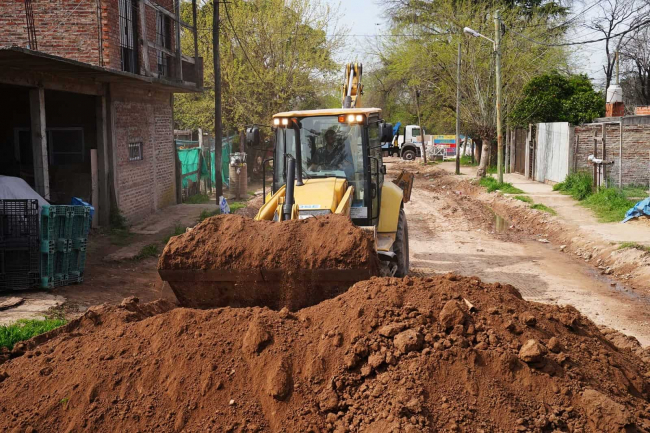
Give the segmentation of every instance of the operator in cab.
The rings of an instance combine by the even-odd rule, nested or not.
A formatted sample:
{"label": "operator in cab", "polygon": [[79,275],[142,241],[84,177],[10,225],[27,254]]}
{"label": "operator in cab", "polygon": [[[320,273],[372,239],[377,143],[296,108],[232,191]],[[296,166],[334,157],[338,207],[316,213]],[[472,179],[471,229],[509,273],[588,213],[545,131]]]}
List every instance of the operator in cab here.
{"label": "operator in cab", "polygon": [[338,138],[335,129],[331,128],[325,131],[324,138],[325,144],[321,149],[316,149],[308,169],[312,171],[342,170],[346,172],[350,171],[354,171],[349,151],[346,151],[346,145],[342,140]]}

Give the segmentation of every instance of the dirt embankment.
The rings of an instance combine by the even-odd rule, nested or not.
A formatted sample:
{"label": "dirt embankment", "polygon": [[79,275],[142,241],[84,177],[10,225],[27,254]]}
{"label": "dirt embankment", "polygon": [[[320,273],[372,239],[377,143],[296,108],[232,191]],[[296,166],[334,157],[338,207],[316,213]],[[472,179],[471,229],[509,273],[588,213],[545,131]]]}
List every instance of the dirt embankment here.
{"label": "dirt embankment", "polygon": [[609,342],[593,323],[573,309],[525,302],[513,287],[448,275],[425,278],[375,278],[359,283],[341,296],[295,313],[260,308],[192,310],[157,304],[140,306],[133,298],[116,307],[98,306],[47,342],[19,347],[12,360],[0,366],[0,429],[4,431],[219,431],[390,432],[451,431],[612,432],[650,431],[650,367],[628,349],[619,349]]}
{"label": "dirt embankment", "polygon": [[[485,189],[462,178],[456,177],[437,167],[419,167],[419,179],[434,180],[426,187],[440,192],[440,187],[464,195],[468,195],[490,207],[495,213],[503,217],[516,233],[526,234],[534,239],[545,239],[561,247],[562,251],[580,258],[603,274],[609,275],[634,288],[650,293],[650,256],[648,252],[632,248],[619,249],[619,244],[604,241],[574,227],[559,218],[541,210],[530,209],[529,205],[511,197],[493,193],[488,194]],[[469,221],[475,222],[472,217]]]}

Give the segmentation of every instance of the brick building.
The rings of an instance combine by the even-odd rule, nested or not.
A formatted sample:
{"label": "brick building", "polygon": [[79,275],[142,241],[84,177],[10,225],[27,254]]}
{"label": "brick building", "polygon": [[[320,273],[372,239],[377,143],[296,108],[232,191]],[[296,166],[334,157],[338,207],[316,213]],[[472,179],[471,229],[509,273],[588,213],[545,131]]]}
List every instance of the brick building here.
{"label": "brick building", "polygon": [[[650,182],[650,116],[627,116],[620,117],[597,119],[595,123],[575,126],[574,141],[573,171],[593,171],[593,165],[586,159],[592,154],[611,163],[604,166],[604,172],[599,175],[603,184],[606,180],[610,186],[642,185],[647,186]],[[601,140],[604,134],[605,139]]]}
{"label": "brick building", "polygon": [[[68,204],[72,196],[82,197],[97,207],[100,224],[107,224],[111,210],[117,208],[132,223],[178,200],[176,157],[173,139],[173,93],[201,91],[203,76],[202,59],[197,56],[195,23],[181,20],[181,8],[195,9],[197,3],[166,0],[8,0],[0,2],[0,93],[4,102],[0,106],[0,175],[20,176],[29,182],[39,194],[53,203]],[[183,34],[194,47],[193,53],[184,53],[177,42]]]}

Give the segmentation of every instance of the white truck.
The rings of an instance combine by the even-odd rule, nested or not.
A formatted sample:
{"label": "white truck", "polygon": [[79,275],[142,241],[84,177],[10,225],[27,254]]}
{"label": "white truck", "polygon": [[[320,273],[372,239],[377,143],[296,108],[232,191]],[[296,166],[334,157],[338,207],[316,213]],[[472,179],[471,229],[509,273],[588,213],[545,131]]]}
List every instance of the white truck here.
{"label": "white truck", "polygon": [[394,140],[397,140],[397,146],[400,150],[400,156],[405,160],[413,160],[417,157],[422,157],[422,152],[423,146],[420,138],[426,134],[423,130],[421,134],[420,127],[417,125],[408,125],[404,127],[404,134],[395,136]]}

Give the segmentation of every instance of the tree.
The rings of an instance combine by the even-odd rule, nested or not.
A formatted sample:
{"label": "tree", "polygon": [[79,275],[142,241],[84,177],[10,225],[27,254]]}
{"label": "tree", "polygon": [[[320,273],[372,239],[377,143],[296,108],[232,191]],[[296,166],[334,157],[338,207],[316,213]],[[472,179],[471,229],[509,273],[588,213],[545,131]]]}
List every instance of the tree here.
{"label": "tree", "polygon": [[603,37],[605,46],[606,62],[603,66],[603,71],[605,75],[605,89],[609,88],[612,81],[615,70],[616,62],[616,52],[623,50],[630,41],[634,34],[637,27],[645,22],[645,29],[650,23],[650,3],[646,0],[603,0],[597,2],[598,9],[598,14],[586,27],[596,31],[599,36]]}
{"label": "tree", "polygon": [[524,126],[529,123],[562,122],[568,122],[575,125],[590,122],[595,118],[605,115],[605,103],[602,93],[595,91],[591,82],[586,75],[578,75],[564,76],[555,71],[534,78],[523,88],[523,98],[518,102],[510,113],[509,119],[514,125]]}
{"label": "tree", "polygon": [[503,108],[505,113],[521,98],[521,90],[531,77],[566,64],[566,51],[561,48],[535,44],[528,40],[542,38],[550,43],[561,40],[567,27],[561,24],[565,11],[563,7],[545,9],[541,7],[553,2],[519,2],[499,3],[484,1],[440,0],[393,0],[389,6],[393,36],[382,48],[382,67],[395,83],[404,87],[393,91],[408,94],[408,87],[422,89],[423,122],[430,130],[435,129],[440,133],[453,130],[455,112],[457,43],[461,40],[463,61],[460,86],[462,102],[461,119],[465,131],[479,137],[484,144],[478,176],[485,175],[487,162],[490,156],[489,149],[496,136],[495,71],[493,45],[483,39],[470,38],[461,33],[464,26],[470,27],[490,37],[494,34],[493,12],[501,6],[502,21],[507,31],[501,45],[502,58]]}
{"label": "tree", "polygon": [[[323,108],[331,105],[333,97],[339,90],[333,78],[341,73],[333,57],[342,45],[341,29],[337,27],[338,12],[316,0],[236,0],[221,4],[220,40],[223,125],[226,130],[241,130],[246,125],[254,123],[268,125],[273,113],[293,109]],[[211,62],[204,61],[205,92],[198,94],[184,94],[175,96],[175,121],[180,128],[214,128],[214,71]],[[211,60],[213,47],[211,38],[213,2],[207,2],[197,12],[199,56]],[[188,33],[181,41],[185,53],[193,52],[193,40]],[[191,5],[182,2],[184,19],[191,22]]]}
{"label": "tree", "polygon": [[623,64],[623,79],[621,82],[624,91],[623,95],[627,106],[631,107],[635,105],[650,105],[650,29],[648,27],[637,30],[631,37],[629,41],[623,49],[621,55],[621,60]]}

